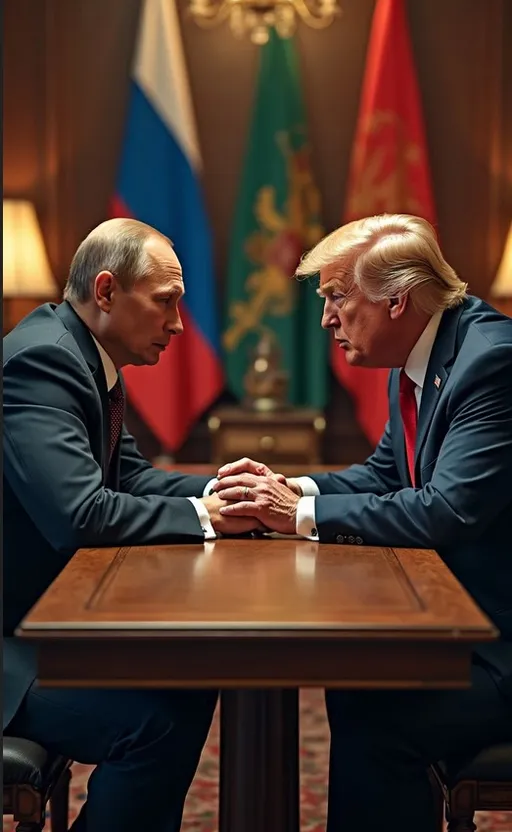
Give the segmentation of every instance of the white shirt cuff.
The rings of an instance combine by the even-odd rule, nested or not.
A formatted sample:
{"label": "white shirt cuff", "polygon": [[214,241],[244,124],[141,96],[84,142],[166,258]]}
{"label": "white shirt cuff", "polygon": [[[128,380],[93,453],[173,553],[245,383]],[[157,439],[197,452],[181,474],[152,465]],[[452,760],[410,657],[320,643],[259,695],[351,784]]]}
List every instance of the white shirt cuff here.
{"label": "white shirt cuff", "polygon": [[205,540],[209,540],[216,539],[216,534],[211,523],[208,511],[204,504],[196,497],[188,497],[196,510],[200,524],[205,535]]}
{"label": "white shirt cuff", "polygon": [[205,487],[202,496],[205,497],[210,496],[210,492],[214,485],[218,482],[218,478],[213,478],[208,481],[208,482]]}
{"label": "white shirt cuff", "polygon": [[297,483],[300,487],[302,491],[304,497],[309,496],[318,496],[320,493],[318,486],[315,481],[311,478],[307,476],[301,476],[293,479],[292,481]]}
{"label": "white shirt cuff", "polygon": [[[302,537],[306,538],[313,541],[318,541],[319,539],[315,518],[315,496],[306,496],[299,499],[296,512],[296,533]],[[310,479],[308,478],[300,478],[303,479]]]}

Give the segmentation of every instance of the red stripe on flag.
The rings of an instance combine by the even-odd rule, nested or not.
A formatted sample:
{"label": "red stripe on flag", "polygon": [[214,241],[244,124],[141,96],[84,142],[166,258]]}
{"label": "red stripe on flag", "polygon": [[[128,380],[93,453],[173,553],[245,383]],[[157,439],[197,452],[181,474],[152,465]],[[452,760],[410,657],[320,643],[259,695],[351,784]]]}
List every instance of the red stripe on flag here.
{"label": "red stripe on flag", "polygon": [[360,367],[355,367],[348,364],[344,353],[334,341],[331,348],[331,363],[337,379],[350,395],[354,403],[357,421],[368,439],[373,445],[377,444],[382,436],[384,427],[388,417],[388,383],[389,369],[368,369]]}
{"label": "red stripe on flag", "polygon": [[126,366],[122,371],[130,403],[159,440],[165,450],[173,451],[181,446],[192,424],[212,402],[211,388],[221,391],[222,387],[221,369],[215,355],[196,328],[186,309],[180,309],[184,328],[183,334],[172,338],[169,346],[161,356],[157,366]]}
{"label": "red stripe on flag", "polygon": [[135,218],[129,210],[122,199],[116,195],[111,198],[109,206],[109,218]]}

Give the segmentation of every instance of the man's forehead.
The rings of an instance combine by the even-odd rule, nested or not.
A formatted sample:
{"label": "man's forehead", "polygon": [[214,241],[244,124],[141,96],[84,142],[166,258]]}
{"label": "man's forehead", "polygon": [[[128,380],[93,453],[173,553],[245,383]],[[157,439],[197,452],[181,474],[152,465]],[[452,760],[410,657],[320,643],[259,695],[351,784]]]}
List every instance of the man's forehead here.
{"label": "man's forehead", "polygon": [[153,294],[163,295],[172,294],[184,294],[184,283],[180,268],[167,267],[163,264],[159,262],[158,267],[152,270],[141,280],[137,281],[140,291],[149,292]]}
{"label": "man's forehead", "polygon": [[177,256],[171,243],[164,237],[155,233],[147,238],[144,244],[145,249],[151,256],[160,258],[161,257],[175,259],[177,260]]}
{"label": "man's forehead", "polygon": [[155,276],[154,287],[158,292],[165,293],[184,293],[184,283],[181,275],[176,274],[174,275],[169,275],[162,277]]}
{"label": "man's forehead", "polygon": [[346,263],[333,263],[323,267],[320,271],[320,292],[333,291],[334,288],[344,291],[352,284],[353,276],[348,264]]}
{"label": "man's forehead", "polygon": [[337,271],[336,264],[330,264],[322,267],[320,271],[320,284],[321,286],[332,281],[337,275]]}

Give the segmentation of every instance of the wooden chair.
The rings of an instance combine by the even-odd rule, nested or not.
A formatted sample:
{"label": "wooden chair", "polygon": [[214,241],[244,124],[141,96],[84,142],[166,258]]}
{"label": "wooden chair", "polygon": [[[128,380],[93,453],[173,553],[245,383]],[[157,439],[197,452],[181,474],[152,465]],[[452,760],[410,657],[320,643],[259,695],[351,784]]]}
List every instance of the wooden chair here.
{"label": "wooden chair", "polygon": [[471,758],[449,762],[441,761],[432,767],[432,771],[442,791],[446,807],[446,818],[448,822],[448,832],[473,832],[478,829],[474,822],[474,813],[478,810],[501,811],[512,811],[512,744],[508,743],[486,748]]}
{"label": "wooden chair", "polygon": [[14,815],[14,820],[18,821],[17,832],[39,832],[44,828],[46,804],[50,802],[52,832],[68,832],[68,817],[70,770],[71,761],[59,755],[53,755],[37,744],[26,739],[4,736],[3,741],[3,815]]}

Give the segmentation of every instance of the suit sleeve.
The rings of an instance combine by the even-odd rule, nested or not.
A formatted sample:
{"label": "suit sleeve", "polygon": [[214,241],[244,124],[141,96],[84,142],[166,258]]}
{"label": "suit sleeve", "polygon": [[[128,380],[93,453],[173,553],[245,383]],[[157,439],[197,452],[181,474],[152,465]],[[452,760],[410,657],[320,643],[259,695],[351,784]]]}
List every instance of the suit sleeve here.
{"label": "suit sleeve", "polygon": [[145,496],[153,494],[176,497],[202,497],[207,483],[211,480],[211,476],[201,476],[185,475],[178,472],[167,472],[154,466],[142,456],[137,447],[135,440],[123,425],[120,454],[120,490],[136,496]]}
{"label": "suit sleeve", "polygon": [[447,407],[448,428],[429,482],[421,489],[405,488],[385,495],[367,494],[341,494],[323,495],[315,498],[316,521],[321,541],[331,542],[339,535],[359,535],[365,544],[435,548],[475,539],[511,504],[510,474],[512,467],[512,347],[508,345],[489,346],[488,350],[467,368],[463,378],[453,389]]}
{"label": "suit sleeve", "polygon": [[61,344],[26,348],[11,358],[4,367],[4,473],[17,497],[41,533],[56,550],[68,552],[82,547],[183,542],[202,542],[204,536],[195,508],[188,499],[150,494],[144,496],[115,492],[103,486],[101,469],[93,455],[90,438],[102,426],[96,422],[101,405],[98,394],[85,368],[74,354]]}
{"label": "suit sleeve", "polygon": [[399,476],[391,443],[389,420],[383,435],[374,452],[364,464],[352,465],[344,471],[310,475],[318,486],[321,494],[352,494],[369,493],[381,496],[397,490],[401,485]]}

